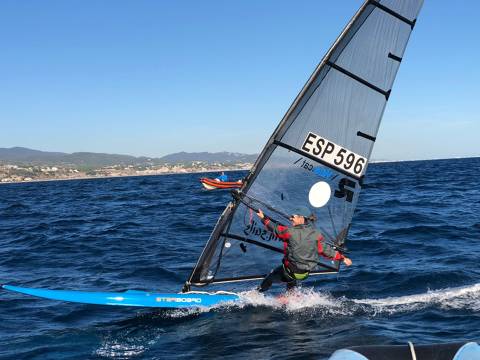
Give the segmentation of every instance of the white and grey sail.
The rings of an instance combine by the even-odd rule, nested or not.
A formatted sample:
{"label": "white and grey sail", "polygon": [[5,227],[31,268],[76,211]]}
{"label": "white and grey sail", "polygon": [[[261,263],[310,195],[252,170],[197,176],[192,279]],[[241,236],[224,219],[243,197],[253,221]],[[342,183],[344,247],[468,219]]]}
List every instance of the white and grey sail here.
{"label": "white and grey sail", "polygon": [[[184,288],[188,291],[191,286],[202,286],[214,283],[238,281],[262,278],[273,267],[280,263],[283,251],[282,240],[264,228],[253,212],[261,207],[268,216],[279,223],[288,224],[288,217],[306,206],[318,217],[316,225],[328,242],[343,248],[384,110],[391,93],[393,82],[403,57],[408,40],[423,2],[422,0],[372,0],[364,3],[334,43],[305,85],[272,135],[247,177],[243,186],[222,214]],[[326,259],[318,264],[317,274],[339,271],[339,263]]]}

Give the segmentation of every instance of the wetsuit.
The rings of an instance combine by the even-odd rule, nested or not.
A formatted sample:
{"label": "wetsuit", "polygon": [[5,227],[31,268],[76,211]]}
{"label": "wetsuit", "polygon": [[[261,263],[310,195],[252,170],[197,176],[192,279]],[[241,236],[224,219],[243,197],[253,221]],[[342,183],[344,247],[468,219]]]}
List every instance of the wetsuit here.
{"label": "wetsuit", "polygon": [[262,221],[266,228],[276,234],[284,243],[284,257],[282,261],[282,265],[273,270],[262,282],[259,289],[262,292],[268,290],[274,282],[283,282],[287,283],[287,289],[294,287],[298,280],[305,280],[309,274],[317,265],[319,261],[319,255],[334,260],[343,260],[344,256],[330,245],[325,242],[322,234],[310,223],[289,227],[273,223],[269,218],[265,217]]}

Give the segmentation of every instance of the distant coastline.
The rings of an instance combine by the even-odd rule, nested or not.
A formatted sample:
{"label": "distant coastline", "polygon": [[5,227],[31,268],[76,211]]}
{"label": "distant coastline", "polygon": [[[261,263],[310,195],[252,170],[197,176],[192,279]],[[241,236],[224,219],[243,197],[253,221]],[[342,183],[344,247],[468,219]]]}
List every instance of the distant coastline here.
{"label": "distant coastline", "polygon": [[158,175],[215,172],[241,170],[249,170],[252,166],[258,155],[227,152],[211,153],[206,152],[192,153],[181,152],[167,155],[160,158],[138,157],[127,155],[82,152],[74,153],[48,152],[19,147],[0,148],[0,183],[18,183],[63,180],[73,180]]}
{"label": "distant coastline", "polygon": [[[250,155],[246,154],[228,152],[212,153],[205,152],[193,153],[180,152],[157,158],[137,157],[126,155],[95,153],[74,153],[70,154],[57,152],[47,152],[18,147],[12,148],[0,148],[0,184],[23,183],[70,180],[83,180],[141,176],[180,174],[210,173],[226,171],[246,171],[251,169],[258,155],[254,154]],[[436,161],[453,159],[474,158],[479,156],[457,157],[433,159],[396,160],[372,159],[370,163],[375,164],[401,162]]]}
{"label": "distant coastline", "polygon": [[59,177],[37,178],[27,178],[3,181],[4,178],[0,178],[0,185],[5,184],[16,184],[61,181],[86,180],[99,179],[122,178],[134,177],[149,176],[178,175],[185,174],[218,173],[225,172],[244,171],[248,171],[251,166],[246,167],[232,168],[222,168],[194,170],[187,171],[169,172],[147,173],[142,172],[134,173],[130,173],[103,175],[83,175],[68,177]]}
{"label": "distant coastline", "polygon": [[100,176],[87,176],[83,177],[61,178],[35,179],[24,181],[0,182],[0,185],[13,184],[35,183],[46,182],[64,181],[85,180],[103,179],[122,178],[136,177],[155,176],[178,175],[200,174],[203,173],[218,173],[222,171],[225,172],[246,171],[249,169],[225,169],[223,170],[200,171],[173,173],[151,174],[142,174],[122,175]]}

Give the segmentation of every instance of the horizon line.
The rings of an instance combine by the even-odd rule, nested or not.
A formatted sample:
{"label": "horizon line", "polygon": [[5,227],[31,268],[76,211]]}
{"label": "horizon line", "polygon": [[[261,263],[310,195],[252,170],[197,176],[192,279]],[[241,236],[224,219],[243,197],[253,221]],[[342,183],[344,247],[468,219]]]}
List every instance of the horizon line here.
{"label": "horizon line", "polygon": [[[160,156],[135,155],[127,154],[103,152],[81,151],[68,152],[60,151],[40,150],[27,147],[23,146],[14,146],[10,147],[0,147],[0,149],[6,149],[11,150],[17,148],[43,152],[58,153],[62,153],[70,155],[77,153],[82,153],[101,154],[112,155],[129,156],[137,158],[148,158],[146,159],[157,158],[157,159],[174,154],[184,153],[188,154],[197,153],[220,154],[219,153],[235,154],[246,155],[250,156],[255,155],[259,156],[260,153],[241,153],[237,151],[228,151],[226,150],[213,152],[207,151],[195,151],[189,152],[184,150],[170,153]],[[403,159],[371,159],[368,163],[385,163],[398,162],[421,161],[448,160],[457,159],[462,159],[475,158],[480,157],[480,154],[476,155],[467,155],[447,157],[429,158]]]}

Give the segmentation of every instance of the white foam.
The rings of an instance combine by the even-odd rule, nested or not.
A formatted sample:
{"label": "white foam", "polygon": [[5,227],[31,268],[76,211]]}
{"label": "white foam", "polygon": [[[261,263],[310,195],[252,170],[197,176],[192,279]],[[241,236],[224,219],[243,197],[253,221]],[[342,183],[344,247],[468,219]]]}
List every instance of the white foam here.
{"label": "white foam", "polygon": [[282,298],[260,293],[253,290],[240,293],[241,301],[217,307],[237,307],[242,308],[246,306],[263,306],[278,310],[289,312],[302,312],[314,310],[316,315],[321,314],[326,315],[345,316],[362,313],[372,316],[388,313],[390,314],[415,311],[430,307],[435,307],[446,310],[453,309],[467,310],[476,312],[480,310],[480,283],[462,287],[430,290],[424,293],[404,296],[369,299],[349,299],[345,297],[336,298],[327,292],[322,291],[318,292],[311,288],[298,288]]}
{"label": "white foam", "polygon": [[175,309],[171,310],[167,310],[164,314],[163,312],[161,317],[166,318],[180,318],[192,316],[197,315],[211,311],[214,307],[209,307],[199,306],[201,307],[183,308]]}
{"label": "white foam", "polygon": [[293,314],[297,313],[312,314],[323,317],[360,315],[364,314],[371,316],[417,311],[429,307],[434,307],[446,310],[459,309],[477,312],[480,311],[480,283],[468,286],[435,290],[429,290],[424,293],[397,297],[354,299],[343,297],[336,297],[325,291],[316,291],[312,288],[297,288],[287,294],[276,296],[254,290],[239,292],[240,301],[223,303],[210,307],[201,307],[169,310],[161,313],[160,318],[180,318],[193,316],[212,311],[233,311],[250,307],[265,307],[274,310]]}
{"label": "white foam", "polygon": [[95,355],[103,357],[112,358],[121,358],[138,356],[142,354],[147,350],[145,346],[125,343],[123,343],[119,340],[107,340],[102,343],[100,348],[95,351]]}
{"label": "white foam", "polygon": [[476,311],[480,310],[480,303],[478,300],[480,293],[480,284],[473,285],[455,288],[450,288],[438,290],[430,290],[425,293],[398,297],[389,297],[381,299],[352,299],[355,304],[365,305],[369,306],[377,312],[386,312],[391,313],[407,311],[412,311],[424,308],[428,306],[436,306],[442,309],[460,309]]}
{"label": "white foam", "polygon": [[272,308],[272,309],[289,313],[298,313],[314,311],[317,315],[322,314],[326,316],[331,315],[348,315],[350,312],[343,298],[335,298],[327,292],[318,292],[311,288],[299,288],[279,296],[273,296],[268,294],[260,293],[255,290],[247,291],[239,293],[241,301],[229,304],[230,307],[235,307],[242,308],[250,306],[258,307],[260,306]]}

